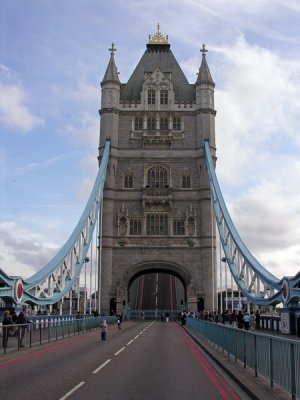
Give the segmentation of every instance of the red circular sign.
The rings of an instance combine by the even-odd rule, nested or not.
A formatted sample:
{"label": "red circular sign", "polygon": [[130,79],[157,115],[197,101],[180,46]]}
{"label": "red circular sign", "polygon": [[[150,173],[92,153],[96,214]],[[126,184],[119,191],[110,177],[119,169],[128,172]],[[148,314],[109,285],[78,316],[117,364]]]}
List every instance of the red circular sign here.
{"label": "red circular sign", "polygon": [[281,288],[282,293],[282,297],[284,302],[288,302],[287,301],[289,297],[289,285],[287,280],[285,278],[282,283],[282,290]]}
{"label": "red circular sign", "polygon": [[23,288],[23,284],[21,279],[18,279],[15,284],[15,298],[17,301],[17,303],[20,303],[22,299],[24,290]]}

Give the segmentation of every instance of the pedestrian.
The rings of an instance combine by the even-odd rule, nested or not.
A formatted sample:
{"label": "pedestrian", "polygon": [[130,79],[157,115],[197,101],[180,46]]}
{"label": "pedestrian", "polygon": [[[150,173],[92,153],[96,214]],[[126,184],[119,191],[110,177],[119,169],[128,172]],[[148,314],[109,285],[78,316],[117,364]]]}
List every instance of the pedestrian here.
{"label": "pedestrian", "polygon": [[108,325],[105,319],[103,319],[100,324],[101,334],[101,338],[102,342],[106,342],[107,339],[107,335]]}
{"label": "pedestrian", "polygon": [[165,315],[166,317],[166,322],[169,322],[169,312],[167,311]]}
{"label": "pedestrian", "polygon": [[250,316],[248,312],[247,311],[244,315],[243,319],[244,323],[244,329],[248,331],[249,330],[250,322]]}
{"label": "pedestrian", "polygon": [[243,315],[240,309],[237,316],[237,325],[239,329],[243,329],[244,319],[243,320]]}
{"label": "pedestrian", "polygon": [[121,329],[122,321],[122,315],[121,313],[118,317],[117,324],[118,322],[118,329]]}
{"label": "pedestrian", "polygon": [[23,343],[24,335],[25,337],[25,332],[28,327],[28,318],[27,307],[23,305],[22,310],[18,315],[17,320],[17,324],[21,325],[19,328],[19,338],[20,342],[19,343],[21,348],[26,346]]}
{"label": "pedestrian", "polygon": [[260,323],[261,317],[259,311],[260,310],[256,310],[255,317],[255,328],[256,330],[260,330]]}
{"label": "pedestrian", "polygon": [[250,330],[253,332],[255,328],[255,316],[252,310],[250,313]]}
{"label": "pedestrian", "polygon": [[12,319],[10,315],[10,311],[9,310],[5,310],[3,316],[2,324],[3,336],[3,346],[4,348],[7,347],[9,332],[9,325],[12,325]]}

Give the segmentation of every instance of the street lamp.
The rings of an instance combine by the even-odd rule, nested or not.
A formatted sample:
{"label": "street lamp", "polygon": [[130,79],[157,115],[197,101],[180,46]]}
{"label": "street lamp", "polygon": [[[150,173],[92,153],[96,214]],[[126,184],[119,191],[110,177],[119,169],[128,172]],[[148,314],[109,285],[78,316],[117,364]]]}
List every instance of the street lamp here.
{"label": "street lamp", "polygon": [[87,264],[90,260],[89,257],[86,256],[84,260],[85,268],[84,286],[84,316],[86,313],[86,308],[87,292],[87,285],[86,287],[87,274],[86,267],[87,269]]}

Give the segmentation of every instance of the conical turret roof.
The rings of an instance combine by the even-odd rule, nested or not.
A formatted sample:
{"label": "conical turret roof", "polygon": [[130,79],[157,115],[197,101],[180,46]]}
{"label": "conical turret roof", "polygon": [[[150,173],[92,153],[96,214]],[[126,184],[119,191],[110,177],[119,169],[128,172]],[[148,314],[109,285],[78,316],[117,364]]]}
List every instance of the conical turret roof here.
{"label": "conical turret roof", "polygon": [[112,43],[112,47],[109,49],[111,56],[110,54],[110,59],[108,65],[103,79],[101,83],[101,87],[104,83],[112,82],[113,83],[121,84],[119,79],[118,72],[115,62],[114,57],[114,53],[116,50],[114,46],[114,43]]}
{"label": "conical turret roof", "polygon": [[196,85],[203,84],[212,84],[214,87],[215,85],[215,84],[212,78],[206,59],[206,54],[205,54],[208,50],[205,49],[205,45],[203,43],[202,49],[200,50],[202,53],[202,60],[201,65],[199,69],[198,77],[196,83]]}

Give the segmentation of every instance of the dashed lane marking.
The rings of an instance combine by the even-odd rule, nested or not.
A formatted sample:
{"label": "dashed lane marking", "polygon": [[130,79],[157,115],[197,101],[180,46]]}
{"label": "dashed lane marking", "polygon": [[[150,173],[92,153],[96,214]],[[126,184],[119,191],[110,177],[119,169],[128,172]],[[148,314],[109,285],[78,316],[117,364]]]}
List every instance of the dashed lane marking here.
{"label": "dashed lane marking", "polygon": [[84,382],[80,382],[79,384],[72,389],[62,397],[58,400],[64,400],[66,399],[71,395],[78,389],[83,385],[86,383]]}
{"label": "dashed lane marking", "polygon": [[122,347],[121,349],[117,351],[114,355],[116,356],[122,352],[125,348],[126,347]]}
{"label": "dashed lane marking", "polygon": [[134,340],[132,340],[134,339],[130,340],[127,344],[128,347]]}
{"label": "dashed lane marking", "polygon": [[101,366],[99,366],[95,371],[94,369],[93,374],[95,374],[101,370],[103,368],[110,362],[111,362],[111,359],[106,360]]}
{"label": "dashed lane marking", "polygon": [[140,336],[138,335],[137,335],[133,338],[136,339]]}

